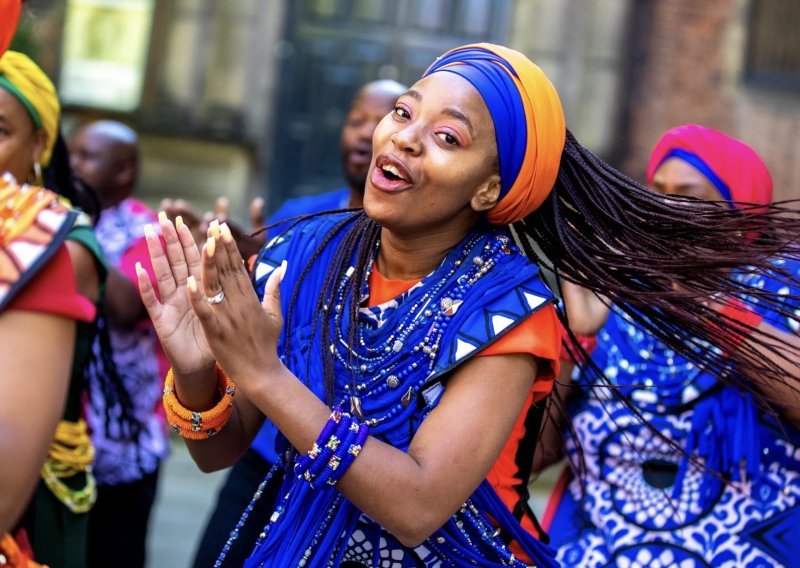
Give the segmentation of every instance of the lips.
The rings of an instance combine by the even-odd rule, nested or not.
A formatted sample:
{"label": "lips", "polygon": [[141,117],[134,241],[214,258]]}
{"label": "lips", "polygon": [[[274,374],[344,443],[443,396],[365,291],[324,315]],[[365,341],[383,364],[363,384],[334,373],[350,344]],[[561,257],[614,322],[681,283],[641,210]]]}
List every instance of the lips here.
{"label": "lips", "polygon": [[410,173],[403,163],[387,155],[379,155],[376,160],[376,165],[371,174],[370,178],[373,185],[378,189],[389,192],[395,192],[407,189],[413,185],[414,181]]}

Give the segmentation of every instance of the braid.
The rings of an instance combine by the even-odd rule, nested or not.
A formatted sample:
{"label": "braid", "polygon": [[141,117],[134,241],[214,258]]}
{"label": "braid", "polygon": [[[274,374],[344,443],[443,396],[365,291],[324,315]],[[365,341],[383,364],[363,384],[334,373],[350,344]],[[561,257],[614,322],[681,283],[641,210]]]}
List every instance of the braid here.
{"label": "braid", "polygon": [[[359,305],[360,289],[370,262],[374,244],[378,237],[380,227],[361,210],[353,210],[352,214],[339,221],[323,238],[308,260],[294,287],[286,317],[285,327],[290,328],[300,287],[310,271],[311,267],[320,256],[334,237],[346,230],[330,261],[330,269],[326,272],[316,304],[313,325],[314,334],[322,331],[319,356],[322,362],[326,399],[329,404],[333,404],[334,394],[334,360],[331,351],[332,338],[329,332],[334,309],[350,309],[351,322],[357,322]],[[349,269],[354,255],[355,261],[354,271],[349,279],[344,294],[344,305],[336,306],[337,285],[342,281]],[[340,210],[320,213],[288,219],[286,232],[303,220],[321,215],[341,213]],[[356,325],[350,325],[349,340],[355,342]],[[291,333],[286,335],[286,352],[290,350]]]}
{"label": "braid", "polygon": [[[800,216],[792,203],[783,202],[764,207],[749,206],[733,209],[689,198],[661,196],[620,173],[586,150],[568,132],[557,181],[551,195],[540,208],[514,226],[525,252],[559,277],[591,290],[627,314],[635,324],[701,368],[753,394],[764,410],[772,406],[756,386],[776,381],[797,384],[798,379],[759,352],[759,347],[787,361],[796,361],[800,350],[755,328],[738,323],[707,304],[717,296],[737,296],[750,305],[759,304],[779,315],[797,318],[785,304],[800,301],[800,297],[788,294],[781,297],[764,290],[757,290],[732,277],[732,273],[745,267],[749,274],[774,274],[788,285],[798,285],[798,278],[774,261],[797,256],[797,242],[800,237]],[[594,368],[587,356],[585,367],[598,384],[605,384],[601,370]],[[727,347],[738,344],[743,326],[751,336],[732,352]]]}

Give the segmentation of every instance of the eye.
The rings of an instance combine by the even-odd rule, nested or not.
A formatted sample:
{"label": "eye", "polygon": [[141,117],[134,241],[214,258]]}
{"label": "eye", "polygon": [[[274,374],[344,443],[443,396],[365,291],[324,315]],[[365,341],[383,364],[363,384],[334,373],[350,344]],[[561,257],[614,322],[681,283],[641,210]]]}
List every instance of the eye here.
{"label": "eye", "polygon": [[394,110],[394,114],[399,117],[405,119],[409,119],[410,117],[410,113],[404,107],[400,106],[395,106]]}
{"label": "eye", "polygon": [[458,139],[453,135],[446,132],[440,132],[436,134],[445,144],[455,146],[459,145]]}

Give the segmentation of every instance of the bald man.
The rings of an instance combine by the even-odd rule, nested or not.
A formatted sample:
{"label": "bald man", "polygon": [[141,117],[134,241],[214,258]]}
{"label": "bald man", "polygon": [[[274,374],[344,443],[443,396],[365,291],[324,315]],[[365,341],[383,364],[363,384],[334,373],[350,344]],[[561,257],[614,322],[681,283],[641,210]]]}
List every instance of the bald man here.
{"label": "bald man", "polygon": [[[157,225],[154,213],[134,197],[139,169],[139,147],[137,134],[124,124],[112,121],[97,121],[81,127],[69,141],[70,160],[74,173],[97,193],[102,210],[96,229],[97,239],[111,267],[105,294],[105,306],[113,359],[130,399],[130,407],[124,410],[133,414],[141,431],[132,436],[120,437],[117,419],[122,402],[106,400],[96,377],[90,377],[90,402],[86,410],[96,452],[94,472],[98,485],[98,500],[89,517],[89,567],[104,566],[140,568],[144,567],[146,534],[150,513],[155,496],[159,467],[168,450],[165,422],[158,412],[165,369],[162,355],[136,286],[135,264],[139,262],[152,274],[144,235],[144,225],[150,223]],[[95,354],[107,348],[95,342]]]}
{"label": "bald man", "polygon": [[407,87],[393,80],[380,80],[365,84],[357,93],[353,99],[341,131],[340,144],[340,155],[343,173],[348,186],[320,195],[306,196],[289,200],[269,219],[268,225],[293,216],[315,213],[326,210],[361,207],[370,163],[372,156],[372,135],[378,123],[392,110],[398,97],[406,91]]}

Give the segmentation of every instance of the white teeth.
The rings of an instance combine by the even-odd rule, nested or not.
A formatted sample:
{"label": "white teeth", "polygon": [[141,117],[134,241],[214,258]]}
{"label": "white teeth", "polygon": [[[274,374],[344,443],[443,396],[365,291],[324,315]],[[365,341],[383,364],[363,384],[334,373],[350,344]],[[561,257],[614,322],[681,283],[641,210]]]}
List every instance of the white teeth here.
{"label": "white teeth", "polygon": [[399,178],[404,179],[405,179],[401,174],[400,172],[394,165],[390,164],[386,164],[382,166],[382,168],[385,172],[388,172]]}

